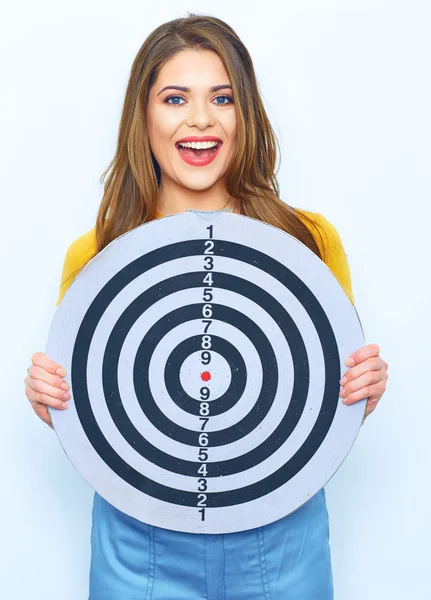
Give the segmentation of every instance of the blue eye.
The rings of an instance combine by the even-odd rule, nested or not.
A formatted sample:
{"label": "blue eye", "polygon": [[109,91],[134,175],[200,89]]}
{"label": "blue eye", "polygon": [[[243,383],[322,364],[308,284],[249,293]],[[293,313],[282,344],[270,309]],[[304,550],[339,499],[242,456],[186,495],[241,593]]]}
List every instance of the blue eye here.
{"label": "blue eye", "polygon": [[[228,100],[230,101],[222,104],[228,104],[233,102],[233,98],[230,96],[224,95],[220,95],[222,96],[217,96],[217,98],[215,99],[222,98]],[[221,103],[216,103],[219,104]]]}
{"label": "blue eye", "polygon": [[[220,98],[222,98],[227,100],[230,102],[226,102],[220,103],[221,102],[216,102],[216,104],[221,105],[230,104],[228,103],[233,103],[233,98],[227,95],[221,95],[216,97],[216,101]],[[169,102],[170,100],[179,99],[184,99],[180,96],[176,95],[177,96],[171,96],[165,99],[164,102],[169,104],[176,105],[182,105],[178,103],[180,102]]]}
{"label": "blue eye", "polygon": [[[166,103],[169,103],[169,100],[181,98],[180,96],[171,96],[166,99],[165,100]],[[174,104],[178,104],[176,101]]]}

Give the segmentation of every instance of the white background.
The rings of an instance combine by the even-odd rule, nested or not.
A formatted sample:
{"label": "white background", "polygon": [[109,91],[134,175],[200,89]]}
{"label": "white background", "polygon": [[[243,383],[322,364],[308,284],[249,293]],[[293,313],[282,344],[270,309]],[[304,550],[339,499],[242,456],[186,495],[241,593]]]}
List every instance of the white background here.
{"label": "white background", "polygon": [[165,21],[194,12],[220,17],[233,27],[251,52],[263,98],[282,149],[279,177],[282,198],[291,205],[321,213],[337,227],[348,256],[357,308],[368,343],[377,342],[389,367],[388,390],[373,415],[368,418],[350,454],[326,487],[329,514],[336,600],[430,599],[429,569],[431,528],[429,501],[431,463],[429,446],[430,396],[427,386],[428,341],[430,337],[429,249],[431,170],[430,4],[423,0],[334,0],[179,2],[149,3],[125,1],[26,1],[3,7],[0,33],[1,245],[2,272],[1,319],[2,413],[0,435],[2,470],[0,504],[0,595],[11,600],[80,600],[88,597],[92,491],[65,456],[54,432],[35,416],[24,394],[24,379],[33,352],[44,349],[55,306],[64,256],[70,242],[93,226],[103,191],[99,178],[114,154],[121,107],[132,61],[148,33]]}

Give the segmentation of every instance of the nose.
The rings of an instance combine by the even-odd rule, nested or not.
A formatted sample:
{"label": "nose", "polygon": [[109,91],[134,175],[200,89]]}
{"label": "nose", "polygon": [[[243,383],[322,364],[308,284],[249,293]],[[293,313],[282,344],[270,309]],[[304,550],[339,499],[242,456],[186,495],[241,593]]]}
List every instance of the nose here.
{"label": "nose", "polygon": [[204,129],[209,126],[215,124],[215,118],[210,108],[206,102],[200,103],[191,103],[190,107],[190,111],[186,120],[186,124],[191,127],[196,126],[200,129]]}

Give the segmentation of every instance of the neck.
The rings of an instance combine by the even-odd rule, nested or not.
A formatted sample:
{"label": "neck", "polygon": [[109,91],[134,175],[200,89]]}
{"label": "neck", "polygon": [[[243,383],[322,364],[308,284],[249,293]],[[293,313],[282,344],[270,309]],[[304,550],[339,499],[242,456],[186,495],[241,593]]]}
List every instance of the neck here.
{"label": "neck", "polygon": [[223,185],[222,181],[205,190],[195,190],[176,185],[174,182],[170,182],[164,183],[163,178],[159,187],[159,195],[157,208],[159,212],[166,216],[183,212],[188,209],[201,210],[220,210],[224,208],[231,208],[233,212],[240,213],[239,203],[229,196]]}

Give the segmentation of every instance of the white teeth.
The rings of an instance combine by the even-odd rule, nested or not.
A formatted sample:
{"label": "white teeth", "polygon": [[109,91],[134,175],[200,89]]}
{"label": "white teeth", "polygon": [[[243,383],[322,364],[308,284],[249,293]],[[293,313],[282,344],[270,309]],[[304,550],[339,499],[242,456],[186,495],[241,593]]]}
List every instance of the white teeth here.
{"label": "white teeth", "polygon": [[204,142],[189,142],[185,143],[183,142],[179,142],[179,145],[184,147],[198,149],[206,149],[211,148],[217,145],[217,142],[213,141],[206,141]]}

